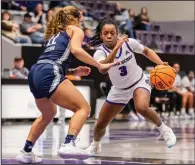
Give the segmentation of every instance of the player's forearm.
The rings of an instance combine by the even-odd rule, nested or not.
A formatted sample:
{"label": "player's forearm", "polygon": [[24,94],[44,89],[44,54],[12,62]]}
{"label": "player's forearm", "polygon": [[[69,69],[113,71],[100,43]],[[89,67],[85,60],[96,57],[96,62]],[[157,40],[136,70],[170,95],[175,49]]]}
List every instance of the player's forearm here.
{"label": "player's forearm", "polygon": [[120,48],[114,48],[111,53],[107,56],[108,57],[100,62],[100,63],[105,64],[109,63],[113,63],[117,53],[119,49]]}
{"label": "player's forearm", "polygon": [[81,48],[77,48],[72,50],[71,51],[76,58],[81,61],[88,64],[93,66],[99,68],[99,63],[84,50]]}
{"label": "player's forearm", "polygon": [[163,64],[163,62],[156,53],[152,50],[148,48],[147,47],[144,51],[144,55],[150,60],[155,63],[159,65],[162,64]]}

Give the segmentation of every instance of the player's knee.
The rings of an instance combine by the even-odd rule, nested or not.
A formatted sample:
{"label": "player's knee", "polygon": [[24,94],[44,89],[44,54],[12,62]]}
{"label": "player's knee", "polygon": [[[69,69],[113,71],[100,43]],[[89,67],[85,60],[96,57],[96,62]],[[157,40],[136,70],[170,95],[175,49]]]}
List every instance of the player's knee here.
{"label": "player's knee", "polygon": [[104,125],[96,125],[95,130],[100,132],[101,131],[105,129],[107,127]]}
{"label": "player's knee", "polygon": [[98,122],[97,122],[95,126],[95,129],[99,131],[102,130],[104,130],[107,126],[107,124],[106,123]]}
{"label": "player's knee", "polygon": [[143,115],[145,114],[149,107],[146,103],[145,105],[137,106],[136,108],[137,112]]}
{"label": "player's knee", "polygon": [[85,111],[88,115],[89,116],[91,112],[91,108],[89,104],[88,103],[85,107],[84,111],[85,109]]}
{"label": "player's knee", "polygon": [[47,122],[49,122],[56,116],[57,112],[58,111],[55,111],[51,112],[45,115],[43,115],[43,119]]}
{"label": "player's knee", "polygon": [[80,106],[79,106],[77,110],[81,110],[82,111],[89,116],[91,112],[91,108],[89,104],[87,103],[84,104]]}

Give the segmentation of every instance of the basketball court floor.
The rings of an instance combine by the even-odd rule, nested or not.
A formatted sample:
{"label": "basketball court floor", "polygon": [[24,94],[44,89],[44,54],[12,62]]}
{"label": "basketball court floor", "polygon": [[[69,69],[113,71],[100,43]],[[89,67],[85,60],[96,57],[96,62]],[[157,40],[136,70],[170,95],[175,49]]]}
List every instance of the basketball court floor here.
{"label": "basketball court floor", "polygon": [[[64,124],[51,123],[47,128],[47,129],[36,143],[34,149],[34,153],[43,157],[43,161],[42,164],[149,164],[171,164],[175,163],[184,164],[195,164],[194,153],[194,144],[195,132],[194,120],[186,120],[172,119],[164,122],[172,127],[177,137],[177,144],[172,148],[168,149],[162,139],[157,140],[159,133],[152,124],[144,121],[142,122],[113,122],[108,128],[105,136],[103,140],[103,146],[101,155],[84,160],[68,159],[64,160],[57,155],[57,150],[60,144],[64,141],[64,137],[67,132],[68,126],[68,121]],[[2,164],[18,164],[14,159],[21,149],[22,149],[27,136],[31,123],[15,123],[11,122],[2,124]],[[82,148],[87,148],[92,140],[94,124],[94,123],[86,123],[79,135],[79,140],[78,145]]]}

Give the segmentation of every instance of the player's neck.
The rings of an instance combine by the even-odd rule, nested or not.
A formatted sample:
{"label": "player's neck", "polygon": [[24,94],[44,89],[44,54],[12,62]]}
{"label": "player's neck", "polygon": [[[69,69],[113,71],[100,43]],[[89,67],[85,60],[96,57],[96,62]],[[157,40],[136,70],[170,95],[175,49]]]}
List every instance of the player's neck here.
{"label": "player's neck", "polygon": [[104,44],[106,47],[107,48],[110,50],[113,50],[115,46],[108,46],[105,44]]}

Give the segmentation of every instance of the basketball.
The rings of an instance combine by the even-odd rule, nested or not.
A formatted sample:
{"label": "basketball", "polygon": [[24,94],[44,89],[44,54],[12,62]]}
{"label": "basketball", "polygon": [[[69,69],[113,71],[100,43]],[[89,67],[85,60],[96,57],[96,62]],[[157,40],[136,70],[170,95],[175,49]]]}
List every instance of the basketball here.
{"label": "basketball", "polygon": [[155,68],[151,70],[150,75],[150,81],[152,86],[158,90],[167,90],[171,88],[172,87],[175,80],[176,75],[176,71],[171,66],[159,65],[155,67]]}

